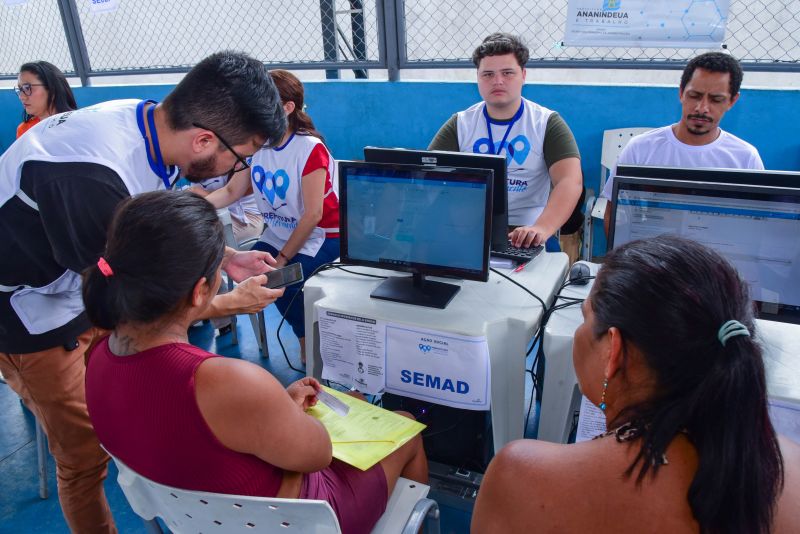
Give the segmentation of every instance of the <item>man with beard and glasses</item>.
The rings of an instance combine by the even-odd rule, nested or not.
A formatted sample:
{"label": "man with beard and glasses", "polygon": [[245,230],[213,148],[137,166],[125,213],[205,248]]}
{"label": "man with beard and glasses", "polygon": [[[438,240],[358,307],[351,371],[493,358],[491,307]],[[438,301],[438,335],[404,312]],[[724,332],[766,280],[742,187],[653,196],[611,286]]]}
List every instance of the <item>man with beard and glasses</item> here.
{"label": "man with beard and glasses", "polygon": [[[56,462],[59,498],[66,522],[74,533],[116,532],[103,487],[108,457],[100,447],[89,420],[84,393],[85,357],[100,332],[90,327],[81,296],[80,271],[97,262],[104,250],[108,224],[118,202],[132,195],[171,187],[181,172],[192,182],[248,168],[247,158],[263,146],[280,140],[287,126],[280,97],[263,64],[241,53],[220,51],[198,63],[160,104],[152,101],[127,100],[113,101],[48,117],[19,139],[0,158],[0,258],[0,371],[43,426]],[[276,262],[267,252],[239,253],[228,248],[222,266],[240,284],[235,291],[215,298],[207,316],[257,312],[284,292],[267,289],[265,272]],[[108,278],[109,285],[126,278],[124,270]],[[185,277],[193,276],[196,266],[186,265]],[[147,293],[149,287],[136,287],[136,292]]]}
{"label": "man with beard and glasses", "polygon": [[[731,109],[738,99],[743,73],[738,61],[727,53],[709,52],[700,55],[689,61],[681,76],[679,95],[683,115],[678,123],[653,130],[633,138],[618,156],[617,164],[696,168],[765,169],[755,147],[718,127],[725,113]],[[600,196],[612,201],[614,168]],[[607,234],[609,229],[611,209],[609,205],[605,213],[604,226]]]}

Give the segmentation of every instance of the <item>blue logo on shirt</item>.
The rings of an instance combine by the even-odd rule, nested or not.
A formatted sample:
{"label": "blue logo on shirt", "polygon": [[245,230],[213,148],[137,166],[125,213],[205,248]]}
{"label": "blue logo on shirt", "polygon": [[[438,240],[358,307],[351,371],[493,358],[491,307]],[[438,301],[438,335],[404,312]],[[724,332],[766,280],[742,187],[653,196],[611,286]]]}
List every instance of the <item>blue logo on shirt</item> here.
{"label": "blue logo on shirt", "polygon": [[285,200],[291,182],[287,172],[283,169],[279,169],[273,173],[264,169],[261,165],[257,165],[252,168],[252,180],[256,188],[269,202],[276,210],[287,205],[285,201],[276,206],[276,197],[281,200]]}
{"label": "blue logo on shirt", "polygon": [[621,9],[621,0],[604,0],[602,9],[606,11],[613,11]]}
{"label": "blue logo on shirt", "polygon": [[473,153],[484,154],[500,154],[504,149],[506,153],[507,164],[511,164],[512,160],[521,166],[524,163],[530,153],[531,145],[529,141],[524,135],[521,134],[505,143],[497,143],[492,147],[488,138],[481,138],[476,141],[473,146]]}

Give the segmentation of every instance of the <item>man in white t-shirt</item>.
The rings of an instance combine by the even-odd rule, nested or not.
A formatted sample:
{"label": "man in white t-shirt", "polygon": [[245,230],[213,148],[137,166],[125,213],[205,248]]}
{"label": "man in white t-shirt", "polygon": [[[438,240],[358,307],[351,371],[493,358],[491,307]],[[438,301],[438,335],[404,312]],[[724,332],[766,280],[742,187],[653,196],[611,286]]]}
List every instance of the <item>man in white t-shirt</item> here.
{"label": "man in white t-shirt", "polygon": [[[616,164],[643,165],[694,168],[700,167],[713,168],[765,169],[756,148],[719,127],[722,117],[731,109],[738,99],[743,73],[738,61],[729,54],[718,52],[708,52],[700,55],[689,61],[682,74],[679,92],[679,98],[682,105],[682,116],[678,123],[653,130],[633,138],[620,154]],[[613,187],[613,176],[617,173],[614,167],[601,195],[610,201]],[[609,205],[605,211],[604,227],[608,234],[611,210]]]}

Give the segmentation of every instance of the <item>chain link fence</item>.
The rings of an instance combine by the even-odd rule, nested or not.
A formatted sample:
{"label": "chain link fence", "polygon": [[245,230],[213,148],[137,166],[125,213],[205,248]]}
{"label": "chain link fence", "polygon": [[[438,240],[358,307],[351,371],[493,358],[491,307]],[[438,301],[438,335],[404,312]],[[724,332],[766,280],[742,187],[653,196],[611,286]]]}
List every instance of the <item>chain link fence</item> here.
{"label": "chain link fence", "polygon": [[0,5],[0,58],[0,74],[17,76],[19,67],[25,62],[44,59],[54,64],[65,73],[73,74],[75,70],[70,54],[58,3],[50,0],[32,0],[18,5]]}
{"label": "chain link fence", "polygon": [[[472,52],[485,36],[497,30],[522,35],[531,51],[531,61],[539,63],[551,62],[556,66],[580,66],[580,62],[604,62],[609,69],[629,64],[661,66],[671,63],[682,64],[698,53],[694,49],[565,47],[561,44],[566,24],[567,0],[554,0],[550,2],[532,2],[528,0],[510,0],[499,4],[475,0],[456,0],[446,3],[430,0],[405,0],[406,42],[404,66],[415,68],[445,64],[469,63]],[[725,43],[732,54],[743,62],[750,64],[788,63],[800,67],[800,3],[796,0],[731,0]],[[443,26],[449,31],[440,31]]]}
{"label": "chain link fence", "polygon": [[[329,69],[403,68],[469,66],[471,53],[484,36],[497,30],[521,34],[531,48],[531,60],[540,65],[564,66],[659,67],[682,64],[697,52],[691,49],[562,47],[568,0],[537,2],[517,0],[496,3],[474,0],[329,0],[124,0],[111,1],[115,8],[105,12],[96,11],[97,0],[5,0],[0,6],[0,77],[14,78],[22,62],[45,58],[72,76],[136,73],[183,72],[209,54],[222,49],[243,50],[273,67]],[[732,54],[749,65],[765,65],[783,70],[800,70],[800,0],[731,0],[725,43]]]}
{"label": "chain link fence", "polygon": [[[133,71],[189,68],[211,53],[224,49],[244,51],[268,64],[306,64],[352,60],[378,62],[377,31],[374,2],[368,2],[365,10],[350,8],[353,2],[309,0],[295,0],[291,2],[270,2],[246,0],[199,0],[182,2],[166,0],[138,0],[134,2],[121,2],[115,12],[93,13],[88,2],[77,3],[92,72]],[[346,13],[337,13],[338,4],[346,4]],[[358,50],[360,57],[354,57]]]}

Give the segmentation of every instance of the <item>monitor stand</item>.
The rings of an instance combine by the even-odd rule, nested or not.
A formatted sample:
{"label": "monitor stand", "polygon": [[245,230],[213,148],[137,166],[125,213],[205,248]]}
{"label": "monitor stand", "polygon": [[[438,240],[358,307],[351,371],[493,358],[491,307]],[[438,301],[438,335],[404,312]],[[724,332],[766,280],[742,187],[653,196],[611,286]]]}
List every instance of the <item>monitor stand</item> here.
{"label": "monitor stand", "polygon": [[426,280],[423,275],[415,273],[411,276],[399,277],[395,276],[387,278],[369,295],[373,298],[441,309],[445,308],[461,288],[457,285],[448,283]]}

